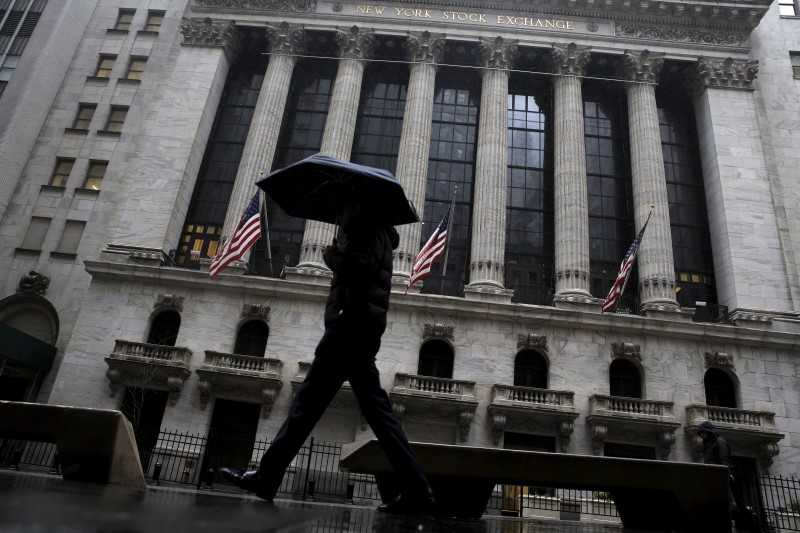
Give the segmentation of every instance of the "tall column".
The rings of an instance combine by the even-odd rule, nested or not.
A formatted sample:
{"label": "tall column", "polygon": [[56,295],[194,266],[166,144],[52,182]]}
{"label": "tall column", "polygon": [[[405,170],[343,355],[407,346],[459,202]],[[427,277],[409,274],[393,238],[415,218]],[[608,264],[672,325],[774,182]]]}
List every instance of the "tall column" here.
{"label": "tall column", "polygon": [[[407,196],[417,209],[421,218],[424,214],[425,190],[427,178],[436,72],[444,47],[445,40],[444,35],[426,32],[409,32],[408,45],[408,58],[411,63],[409,80],[396,169],[395,175],[403,186]],[[395,282],[406,284],[409,278],[412,263],[419,251],[421,236],[421,224],[407,224],[399,227],[400,243],[394,258]]]}
{"label": "tall column", "polygon": [[551,52],[554,93],[554,121],[555,157],[554,162],[555,244],[556,300],[591,302],[587,185],[584,131],[584,115],[581,84],[590,56],[590,48],[571,43],[564,48],[554,44]]}
{"label": "tall column", "polygon": [[[350,29],[337,28],[336,38],[339,50],[340,59],[329,110],[323,135],[320,151],[327,154],[346,161],[350,158],[356,123],[365,63],[373,50],[374,34],[373,30],[364,31],[353,25]],[[322,256],[324,250],[331,242],[337,228],[330,224],[309,220],[306,225],[298,268],[327,271]]]}
{"label": "tall column", "polygon": [[639,296],[644,312],[674,311],[679,309],[675,296],[675,280],[667,190],[655,94],[664,54],[653,54],[646,50],[639,53],[626,50],[624,54],[624,69],[628,82],[625,87],[627,91],[635,219],[637,232],[644,225],[653,205],[653,213],[639,248],[637,258],[639,277]]}
{"label": "tall column", "polygon": [[279,25],[267,24],[267,33],[270,57],[252,119],[227,211],[223,231],[224,236],[229,236],[235,228],[256,190],[256,182],[271,170],[293,71],[297,60],[296,56],[303,51],[305,40],[304,27],[283,22]]}
{"label": "tall column", "polygon": [[468,297],[480,293],[496,294],[510,297],[510,291],[504,290],[504,267],[507,175],[508,95],[508,69],[512,68],[518,41],[510,41],[498,36],[494,39],[480,38],[479,46],[482,63],[482,88],[476,168],[471,241],[470,282],[464,293]]}

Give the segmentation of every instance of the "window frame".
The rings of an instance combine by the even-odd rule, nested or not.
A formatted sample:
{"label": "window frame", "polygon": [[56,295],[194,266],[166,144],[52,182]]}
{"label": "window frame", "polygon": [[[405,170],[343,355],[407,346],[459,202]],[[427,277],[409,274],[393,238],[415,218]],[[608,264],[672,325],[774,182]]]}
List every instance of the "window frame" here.
{"label": "window frame", "polygon": [[[129,106],[121,106],[111,105],[109,113],[104,129],[104,131],[108,132],[121,133],[125,121],[129,110]],[[121,111],[124,111],[124,113],[121,120],[114,120],[114,114]],[[115,124],[119,124],[118,129],[112,128],[112,125],[117,125]]]}
{"label": "window frame", "polygon": [[[74,158],[57,158],[48,185],[52,187],[66,188],[71,173],[74,168],[75,160]],[[59,166],[63,164],[69,164],[69,171],[65,173],[59,171]],[[57,184],[55,182],[57,177],[63,177],[63,181]]]}
{"label": "window frame", "polygon": [[[126,32],[130,30],[133,23],[133,20],[137,9],[120,8],[118,14],[113,30]],[[130,15],[130,20],[126,22],[123,21],[123,17]],[[127,27],[120,27],[124,25],[127,25]]]}
{"label": "window frame", "polygon": [[[79,103],[79,107],[72,125],[71,129],[75,130],[88,131],[95,114],[97,108],[97,104],[89,103]],[[81,113],[91,110],[91,112],[88,118],[81,118]],[[86,121],[85,127],[81,127],[79,123],[85,121]]]}
{"label": "window frame", "polygon": [[[125,76],[124,80],[135,81],[141,81],[144,74],[144,69],[146,68],[148,57],[144,56],[131,56],[128,65]],[[142,62],[141,70],[134,70],[134,66],[139,64],[137,63]],[[134,76],[138,73],[138,77]]]}
{"label": "window frame", "polygon": [[[149,10],[145,25],[143,31],[148,32],[158,33],[160,30],[165,18],[166,12],[162,10]],[[153,23],[153,19],[159,16],[161,20],[156,24]]]}
{"label": "window frame", "polygon": [[[106,79],[110,79],[114,68],[116,64],[117,55],[111,54],[100,54],[98,62],[93,77],[97,78]],[[111,61],[111,66],[103,68],[103,64],[106,60]],[[107,75],[101,75],[106,73],[104,72],[107,71]]]}
{"label": "window frame", "polygon": [[[22,250],[40,252],[42,251],[43,245],[52,222],[52,218],[44,217],[32,216],[22,241],[18,249]],[[43,221],[42,224],[38,224],[34,229],[34,220]],[[35,228],[36,232],[33,231]]]}
{"label": "window frame", "polygon": [[796,79],[800,79],[800,51],[790,51],[789,53],[793,76]]}
{"label": "window frame", "polygon": [[[778,5],[779,15],[782,17],[796,17],[800,15],[800,7],[797,0],[778,0]],[[791,13],[784,13],[785,9],[783,8],[787,8],[791,9]]]}
{"label": "window frame", "polygon": [[51,255],[76,256],[79,245],[85,231],[86,221],[76,220],[66,220],[59,239],[56,249],[51,252]]}
{"label": "window frame", "polygon": [[[102,188],[102,184],[105,178],[105,175],[108,169],[108,161],[96,160],[91,160],[87,169],[86,176],[83,184],[82,189],[87,190],[100,191]],[[101,176],[92,175],[92,170],[100,166],[104,166],[105,168]],[[99,180],[98,186],[96,188],[91,186],[92,184],[92,180]]]}

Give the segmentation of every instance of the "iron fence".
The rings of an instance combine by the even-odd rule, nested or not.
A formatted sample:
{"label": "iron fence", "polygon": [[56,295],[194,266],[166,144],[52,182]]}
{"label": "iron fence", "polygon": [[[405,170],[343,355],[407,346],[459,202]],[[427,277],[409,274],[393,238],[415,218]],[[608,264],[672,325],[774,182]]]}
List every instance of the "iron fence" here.
{"label": "iron fence", "polygon": [[548,287],[529,285],[522,285],[518,284],[507,287],[513,291],[512,302],[515,303],[535,305],[546,306],[553,306],[553,301],[554,293],[552,288]]}
{"label": "iron fence", "polygon": [[[205,435],[162,430],[154,444],[140,447],[140,458],[148,483],[156,484],[193,486],[201,490],[240,490],[225,481],[218,473],[220,466],[248,469],[255,468],[271,442],[234,435]],[[279,496],[297,499],[373,504],[380,500],[374,477],[370,475],[345,472],[340,469],[341,444],[312,439],[299,452],[285,474],[278,492]],[[619,518],[611,496],[604,492],[528,486],[497,485],[487,506],[487,513],[529,517],[545,517],[563,520],[589,520],[616,522]],[[740,487],[747,510],[759,523],[764,531],[800,531],[800,479],[777,476],[760,476],[734,470],[735,486]],[[0,468],[60,474],[60,467],[56,444],[13,439],[0,439]],[[734,519],[740,510],[733,509]]]}
{"label": "iron fence", "polygon": [[696,305],[692,319],[694,322],[709,323],[729,323],[729,318],[728,307],[724,305],[710,304],[706,304],[702,305]]}

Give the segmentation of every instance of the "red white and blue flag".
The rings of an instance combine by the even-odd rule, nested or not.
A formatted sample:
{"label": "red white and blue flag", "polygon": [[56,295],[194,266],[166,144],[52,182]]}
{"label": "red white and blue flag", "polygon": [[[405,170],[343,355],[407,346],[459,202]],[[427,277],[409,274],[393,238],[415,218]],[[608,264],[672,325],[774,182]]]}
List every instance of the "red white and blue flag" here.
{"label": "red white and blue flag", "polygon": [[211,280],[221,271],[232,262],[241,258],[247,251],[262,235],[262,213],[260,199],[260,191],[257,191],[233,233],[217,253],[210,266],[210,274]]}
{"label": "red white and blue flag", "polygon": [[449,207],[440,224],[439,224],[425,245],[419,253],[412,266],[410,278],[406,290],[415,283],[429,276],[433,265],[438,258],[444,253],[451,211]]}
{"label": "red white and blue flag", "polygon": [[615,309],[619,299],[622,295],[636,257],[637,251],[650,218],[650,214],[645,223],[633,241],[626,253],[623,259],[616,279],[603,303],[601,313],[611,312]]}

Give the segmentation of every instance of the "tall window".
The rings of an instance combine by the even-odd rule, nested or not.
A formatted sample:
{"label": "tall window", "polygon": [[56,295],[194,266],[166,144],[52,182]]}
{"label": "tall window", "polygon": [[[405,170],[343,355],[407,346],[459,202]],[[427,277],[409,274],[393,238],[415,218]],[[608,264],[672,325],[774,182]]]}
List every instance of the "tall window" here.
{"label": "tall window", "polygon": [[21,57],[47,3],[47,0],[33,0],[29,1],[21,0],[0,0],[0,57],[0,96],[3,93],[18,64]]}
{"label": "tall window", "polygon": [[785,16],[797,16],[798,12],[798,8],[795,0],[779,0],[779,9],[780,15]]}
{"label": "tall window", "polygon": [[552,144],[552,96],[549,84],[530,75],[512,74],[509,85],[508,106],[508,150],[506,216],[505,286],[514,289],[514,302],[536,304],[548,304],[548,292],[553,286],[554,226]]}
{"label": "tall window", "polygon": [[[591,290],[594,297],[605,297],[616,278],[620,263],[635,234],[630,173],[629,164],[625,155],[627,148],[627,134],[624,120],[626,107],[620,84],[585,79],[583,86],[589,221],[590,268],[592,281]],[[634,295],[637,291],[638,277],[634,268],[628,281],[626,295]]]}
{"label": "tall window", "polygon": [[133,57],[130,61],[126,75],[126,79],[131,80],[142,80],[143,74],[147,61],[147,57]]}
{"label": "tall window", "polygon": [[[333,59],[306,59],[295,68],[280,133],[273,169],[281,168],[307,157],[319,151],[337,70],[337,61]],[[263,238],[256,243],[252,257],[253,266],[258,275],[279,276],[284,265],[293,266],[298,264],[305,220],[289,216],[268,197],[266,203],[269,228],[270,253],[272,260],[268,260],[267,241]],[[313,53],[317,55],[325,51],[319,50]]]}
{"label": "tall window", "polygon": [[233,187],[266,67],[264,57],[259,54],[267,46],[263,40],[246,41],[247,49],[254,53],[241,55],[231,67],[222,98],[220,102],[185,221],[175,260],[180,267],[200,269],[199,258],[213,258],[216,253]]}
{"label": "tall window", "polygon": [[639,370],[634,363],[625,359],[616,359],[611,364],[609,369],[610,385],[610,396],[634,398],[642,398],[642,393],[641,378]]}
{"label": "tall window", "polygon": [[447,271],[443,274],[444,257],[437,261],[432,270],[431,276],[423,282],[422,292],[461,295],[469,276],[470,226],[471,220],[480,95],[480,78],[474,70],[458,68],[442,68],[437,75],[434,99],[430,152],[426,186],[423,230],[421,234],[420,250],[441,221],[453,199],[454,187],[459,186],[455,199],[455,210],[451,215],[448,236]]}
{"label": "tall window", "polygon": [[454,353],[449,344],[441,340],[430,340],[421,347],[419,356],[418,371],[419,375],[434,377],[451,379],[453,374]]}
{"label": "tall window", "polygon": [[32,217],[23,240],[19,249],[33,251],[41,251],[44,240],[50,225],[51,219],[42,217]]}
{"label": "tall window", "polygon": [[84,130],[88,130],[92,119],[96,109],[96,104],[79,104],[79,109],[72,126],[73,129]]}
{"label": "tall window", "polygon": [[118,106],[112,106],[109,115],[108,120],[106,124],[105,131],[120,133],[128,111],[128,107]]}
{"label": "tall window", "polygon": [[100,190],[102,182],[104,178],[109,163],[105,161],[91,161],[89,167],[83,189]]}
{"label": "tall window", "polygon": [[713,304],[717,303],[713,261],[701,163],[692,104],[677,84],[668,78],[663,79],[656,92],[663,154],[668,195],[674,264],[678,290],[676,297],[682,306],[694,306],[697,301]]}
{"label": "tall window", "polygon": [[146,343],[166,346],[175,346],[176,341],[181,322],[180,314],[176,311],[172,310],[167,310],[160,313],[154,317],[151,326]]}
{"label": "tall window", "polygon": [[61,158],[57,159],[55,168],[52,176],[49,185],[55,187],[65,187],[67,183],[75,161],[74,159],[66,159]]}
{"label": "tall window", "polygon": [[706,398],[706,405],[713,406],[733,408],[737,408],[736,393],[736,389],[733,381],[729,375],[723,370],[716,368],[709,368],[704,377],[704,383]]}
{"label": "tall window", "polygon": [[77,254],[78,247],[84,231],[86,223],[85,221],[71,220],[67,220],[58,245],[54,253],[58,254],[71,255]]}
{"label": "tall window", "polygon": [[269,330],[268,326],[263,322],[259,320],[251,320],[242,325],[238,331],[234,351],[235,354],[252,356],[257,357],[264,357],[268,338]]}
{"label": "tall window", "polygon": [[800,78],[800,52],[790,52],[790,57],[793,73],[794,78]]}
{"label": "tall window", "polygon": [[135,10],[129,9],[120,9],[116,23],[113,29],[117,30],[121,30],[128,31],[130,28],[135,14]]}
{"label": "tall window", "polygon": [[95,72],[93,76],[100,78],[110,78],[112,70],[116,61],[116,55],[101,55]]}
{"label": "tall window", "polygon": [[516,355],[514,369],[514,386],[530,387],[546,389],[548,382],[548,367],[547,362],[541,354],[532,350],[523,350]]}
{"label": "tall window", "polygon": [[164,11],[149,11],[147,20],[143,31],[159,32],[162,25],[165,13]]}

